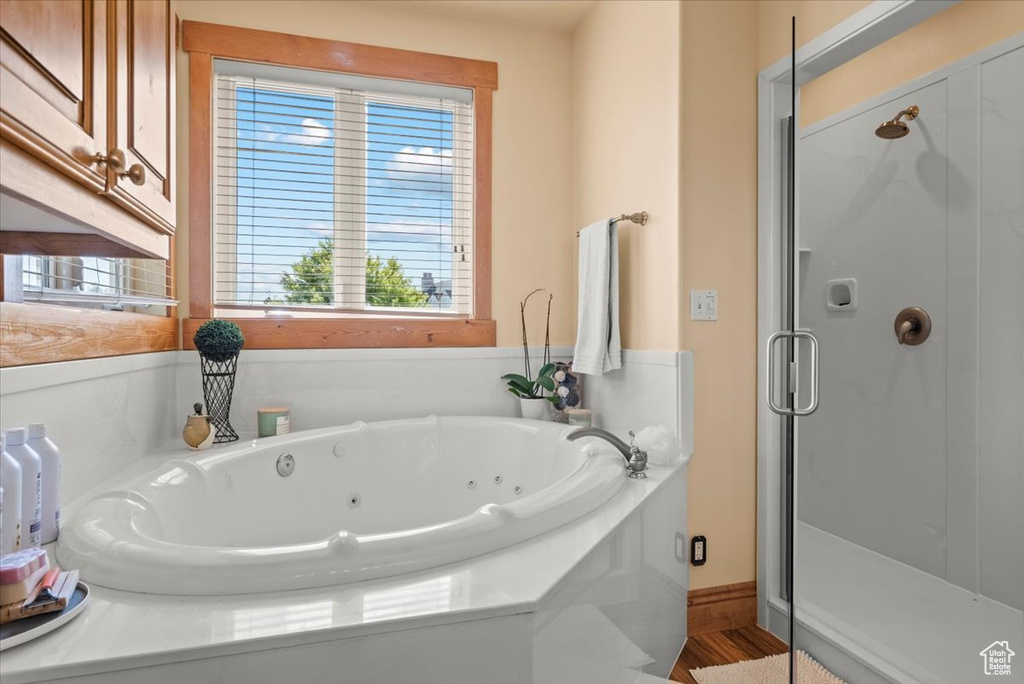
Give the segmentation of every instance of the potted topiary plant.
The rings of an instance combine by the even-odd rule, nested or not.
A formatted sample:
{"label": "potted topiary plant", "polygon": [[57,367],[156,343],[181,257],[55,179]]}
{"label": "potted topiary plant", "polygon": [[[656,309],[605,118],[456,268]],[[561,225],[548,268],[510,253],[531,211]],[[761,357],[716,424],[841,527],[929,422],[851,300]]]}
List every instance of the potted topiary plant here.
{"label": "potted topiary plant", "polygon": [[244,344],[244,337],[239,327],[234,323],[220,319],[213,319],[201,325],[194,336],[193,341],[200,355],[204,397],[210,419],[216,430],[215,444],[236,441],[239,437],[230,424],[229,416],[237,365],[238,356]]}

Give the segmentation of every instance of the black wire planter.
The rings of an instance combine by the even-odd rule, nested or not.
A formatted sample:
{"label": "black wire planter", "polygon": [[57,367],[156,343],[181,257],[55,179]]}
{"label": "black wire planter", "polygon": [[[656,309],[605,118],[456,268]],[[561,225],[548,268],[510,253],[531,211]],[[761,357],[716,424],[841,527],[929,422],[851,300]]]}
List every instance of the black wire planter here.
{"label": "black wire planter", "polygon": [[240,438],[231,425],[229,417],[237,366],[238,353],[223,361],[214,361],[200,354],[204,399],[211,422],[215,429],[214,443],[226,443],[236,441]]}

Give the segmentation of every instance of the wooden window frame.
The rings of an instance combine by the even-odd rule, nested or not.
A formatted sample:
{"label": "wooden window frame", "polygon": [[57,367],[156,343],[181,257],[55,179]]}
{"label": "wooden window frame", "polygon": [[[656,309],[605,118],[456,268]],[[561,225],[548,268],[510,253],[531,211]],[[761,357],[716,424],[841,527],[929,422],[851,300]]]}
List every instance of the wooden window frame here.
{"label": "wooden window frame", "polygon": [[497,63],[186,20],[182,24],[182,49],[189,54],[189,317],[183,321],[183,346],[192,350],[195,330],[214,315],[212,253],[213,59],[220,58],[468,88],[474,91],[474,214],[473,311],[470,317],[388,317],[377,314],[323,318],[277,317],[229,317],[242,328],[249,349],[401,347],[483,347],[496,345],[496,323],[491,318],[492,96],[497,87]]}

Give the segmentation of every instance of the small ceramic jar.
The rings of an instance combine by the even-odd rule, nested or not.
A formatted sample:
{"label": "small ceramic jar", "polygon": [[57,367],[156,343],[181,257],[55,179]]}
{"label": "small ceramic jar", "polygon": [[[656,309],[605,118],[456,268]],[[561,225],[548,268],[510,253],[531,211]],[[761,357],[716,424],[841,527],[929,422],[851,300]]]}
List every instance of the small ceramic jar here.
{"label": "small ceramic jar", "polygon": [[210,448],[214,440],[215,434],[208,415],[202,414],[202,404],[196,402],[194,406],[195,414],[188,416],[182,432],[183,439],[190,450],[204,450]]}

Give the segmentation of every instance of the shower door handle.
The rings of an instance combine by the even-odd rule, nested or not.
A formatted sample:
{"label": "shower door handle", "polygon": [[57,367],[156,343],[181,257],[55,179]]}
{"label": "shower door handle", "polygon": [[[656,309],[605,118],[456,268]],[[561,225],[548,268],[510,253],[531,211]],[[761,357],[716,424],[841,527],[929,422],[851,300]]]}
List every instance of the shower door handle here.
{"label": "shower door handle", "polygon": [[[786,416],[807,416],[813,414],[818,408],[819,359],[817,338],[808,330],[783,331],[774,332],[767,341],[767,402],[770,409],[776,414]],[[775,402],[775,359],[774,348],[777,341],[785,338],[792,339],[805,339],[809,342],[810,354],[810,402],[806,407],[802,408],[778,406]]]}
{"label": "shower door handle", "polygon": [[803,409],[793,408],[793,415],[798,416],[807,416],[812,414],[818,409],[819,385],[819,348],[818,341],[815,335],[809,331],[805,330],[799,330],[791,332],[793,339],[805,339],[808,341],[810,350],[810,403]]}
{"label": "shower door handle", "polygon": [[788,331],[777,331],[768,338],[767,345],[767,402],[771,411],[779,415],[792,415],[792,409],[787,407],[782,407],[774,403],[775,389],[775,379],[776,373],[774,347],[776,342],[785,338],[791,337],[792,333]]}

